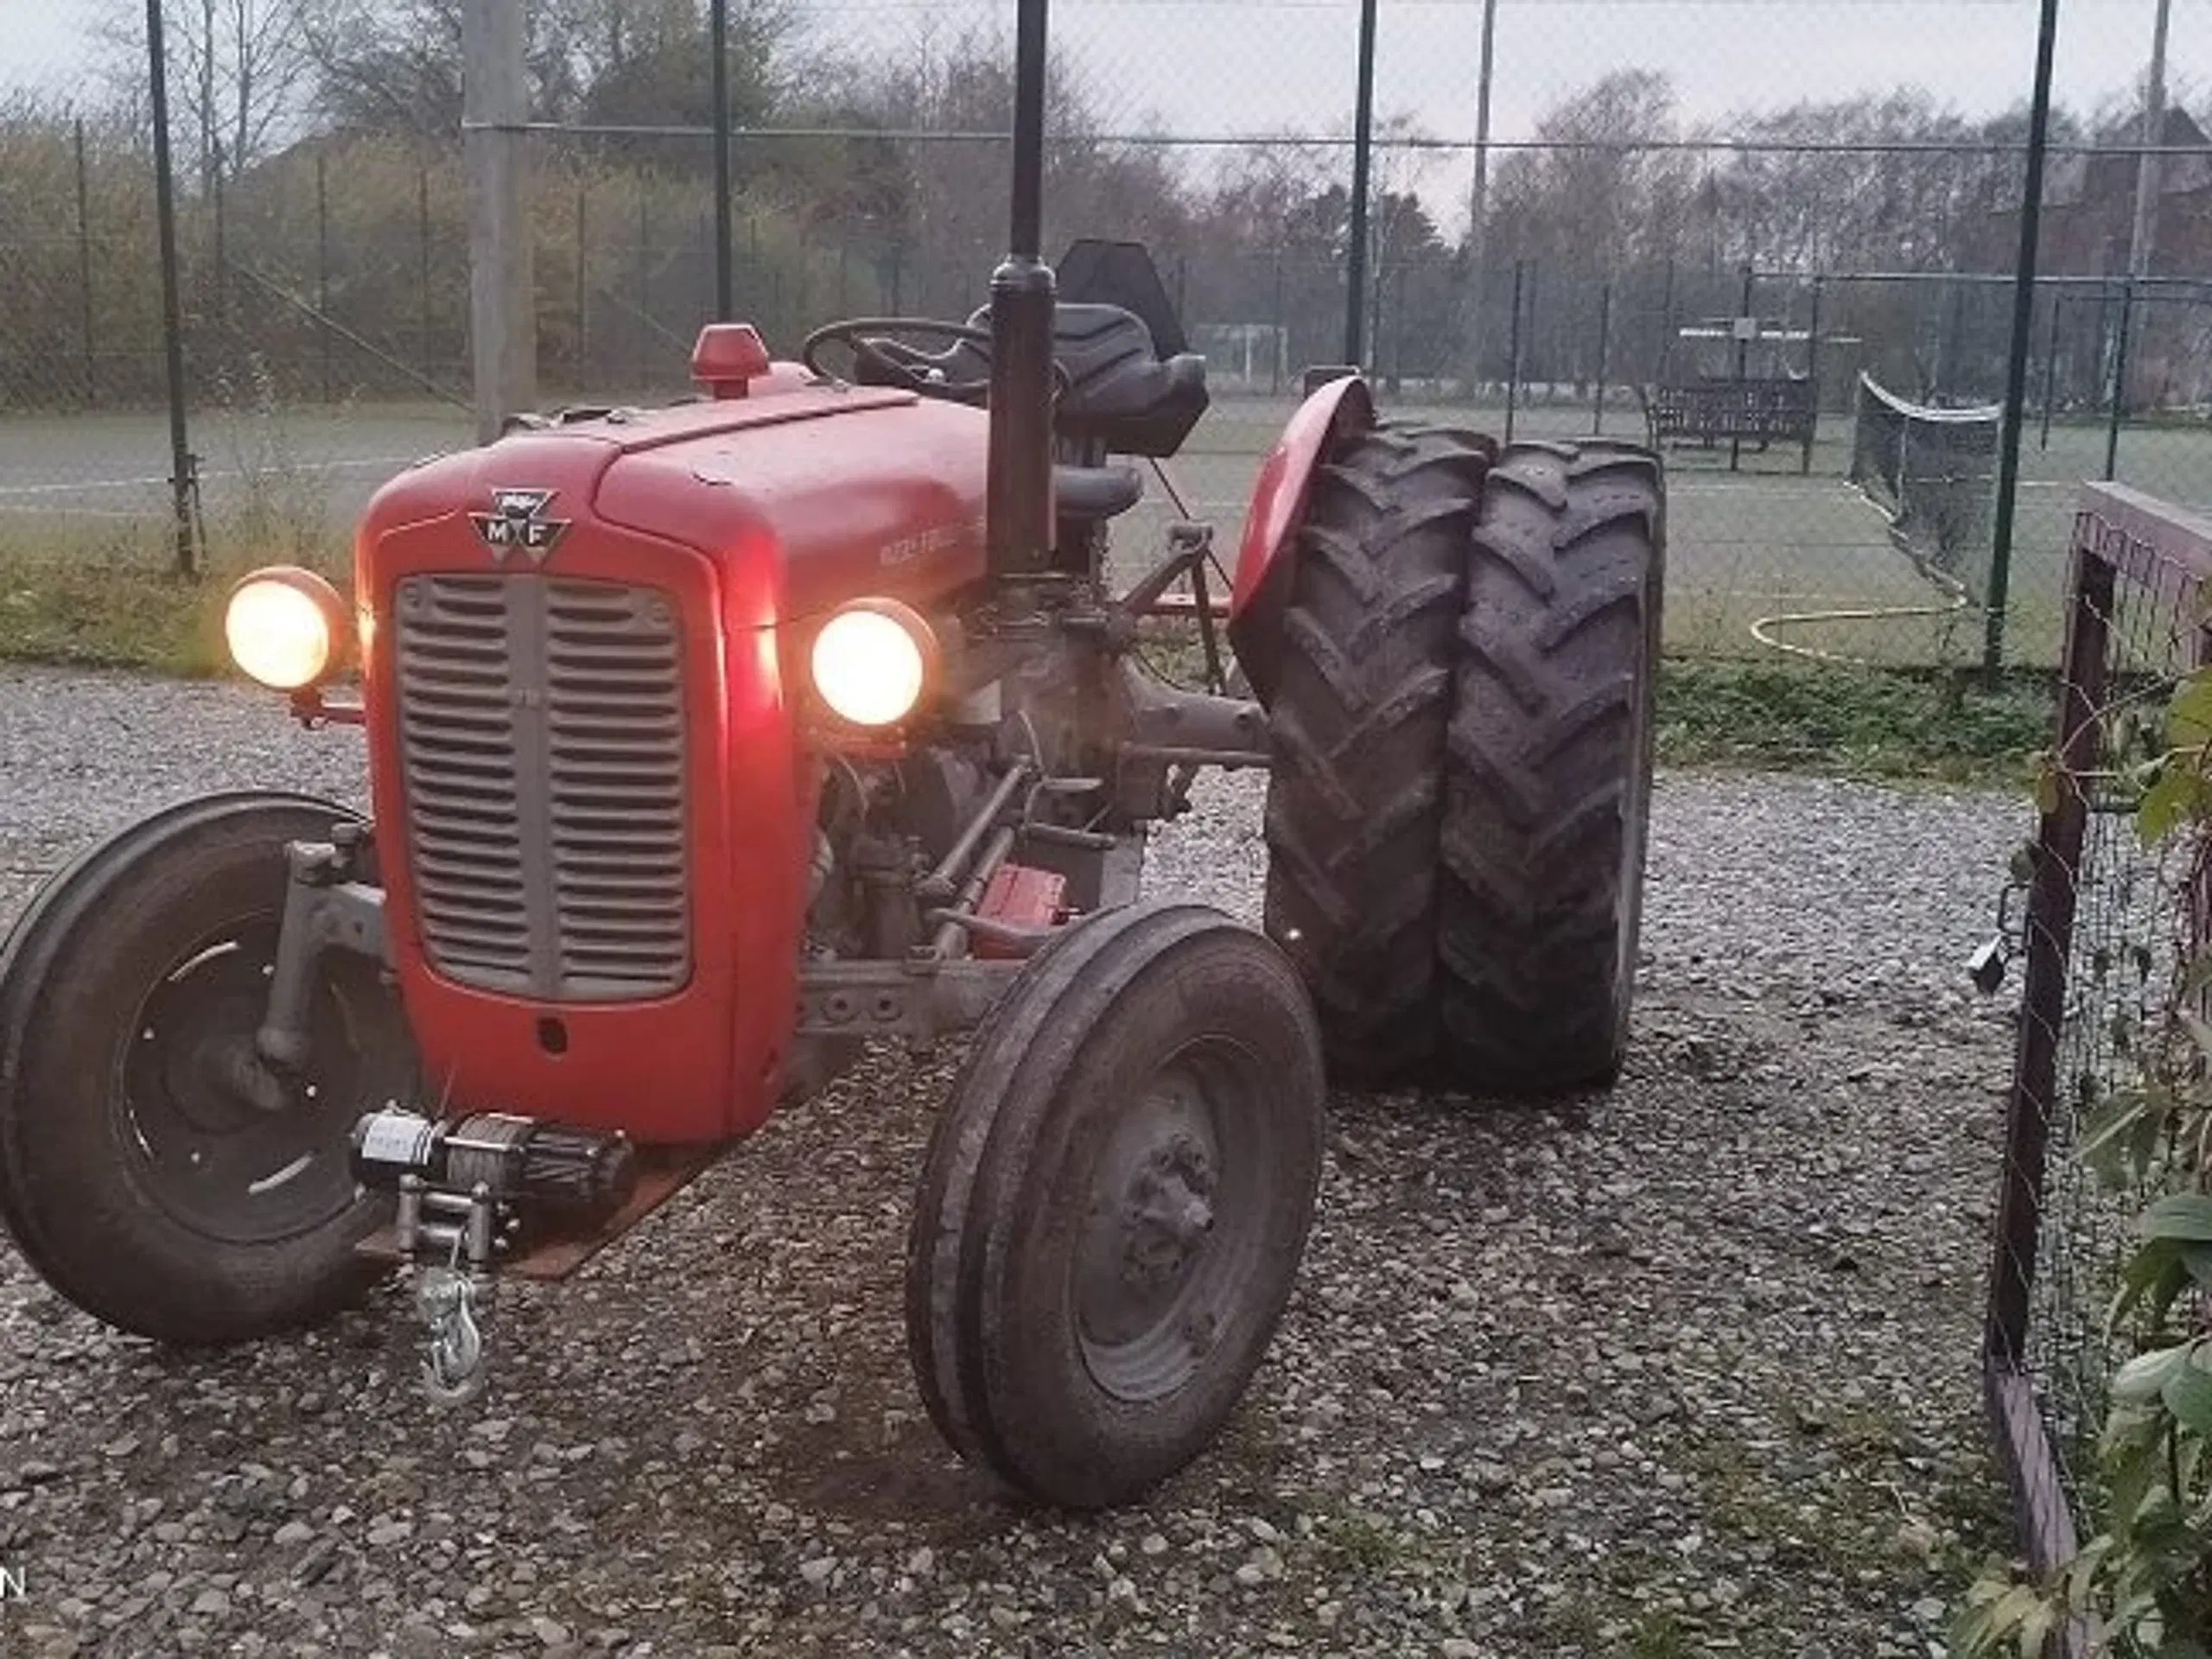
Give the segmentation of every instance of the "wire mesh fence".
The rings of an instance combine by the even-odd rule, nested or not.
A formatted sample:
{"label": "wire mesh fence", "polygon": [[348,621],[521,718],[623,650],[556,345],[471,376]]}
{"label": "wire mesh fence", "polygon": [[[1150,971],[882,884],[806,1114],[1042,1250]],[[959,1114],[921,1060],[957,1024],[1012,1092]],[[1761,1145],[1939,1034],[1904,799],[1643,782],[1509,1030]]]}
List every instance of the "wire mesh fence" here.
{"label": "wire mesh fence", "polygon": [[[1677,652],[1953,661],[1980,649],[1982,592],[1955,593],[1853,477],[1863,381],[1922,409],[1986,405],[2005,397],[2033,0],[1842,5],[1707,0],[1408,0],[1382,8],[1362,292],[1348,293],[1357,0],[1059,0],[1047,200],[1053,244],[1095,234],[1145,241],[1208,365],[1216,404],[1180,461],[1192,504],[1230,535],[1307,364],[1343,360],[1354,309],[1360,358],[1389,403],[1522,437],[1602,433],[1662,442],[1674,465],[1669,642]],[[729,0],[729,194],[719,213],[708,0],[576,0],[531,9],[529,149],[537,380],[546,402],[680,396],[690,346],[726,275],[737,310],[783,352],[840,315],[966,315],[982,303],[1003,240],[1011,81],[1011,0]],[[335,553],[368,490],[416,453],[469,441],[468,189],[462,162],[460,9],[435,0],[166,8],[190,493],[216,559]],[[2008,646],[2018,661],[2056,663],[2069,489],[2082,478],[2118,477],[2188,502],[2212,495],[2212,0],[2176,0],[2171,67],[2147,102],[2142,76],[2156,0],[2074,0],[2059,47],[2061,111],[2045,191]],[[0,103],[0,557],[162,558],[173,508],[146,41],[124,20],[85,37],[61,0],[32,0],[48,67]]]}
{"label": "wire mesh fence", "polygon": [[1985,1372],[1993,1425],[2012,1478],[2030,1560],[2039,1573],[2069,1562],[2088,1523],[2103,1516],[2095,1454],[2117,1365],[2132,1351],[2130,1321],[2111,1322],[2148,1194],[2094,1173],[2084,1153],[2100,1114],[2157,1081],[2183,968],[2198,959],[2207,914],[2199,856],[2184,837],[2146,841],[2138,830],[2146,763],[2163,751],[2166,710],[2186,675],[2212,661],[2204,588],[2212,576],[2212,524],[2126,487],[2082,490],[2071,539],[2062,694],[2055,744],[2054,789],[2033,847],[2023,931],[2026,967],[1985,1344]]}

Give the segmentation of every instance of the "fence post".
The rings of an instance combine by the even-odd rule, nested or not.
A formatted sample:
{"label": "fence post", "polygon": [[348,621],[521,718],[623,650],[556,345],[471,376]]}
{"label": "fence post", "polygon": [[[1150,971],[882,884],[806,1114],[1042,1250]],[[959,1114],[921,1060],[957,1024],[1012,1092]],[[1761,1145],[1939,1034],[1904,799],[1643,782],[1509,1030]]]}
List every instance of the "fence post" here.
{"label": "fence post", "polygon": [[2118,454],[2126,404],[2126,383],[2136,287],[2135,278],[2131,274],[2124,282],[2118,337],[2115,344],[2103,477],[2108,482],[2115,478]]}
{"label": "fence post", "polygon": [[424,379],[433,379],[432,340],[433,331],[431,231],[429,168],[418,167],[418,276],[419,354]]}
{"label": "fence post", "polygon": [[1486,228],[1488,171],[1495,52],[1497,0],[1484,0],[1478,51],[1477,119],[1472,181],[1470,200],[1467,366],[1465,396],[1471,405],[1478,402],[1483,373],[1488,258]]}
{"label": "fence post", "polygon": [[1404,378],[1404,353],[1407,309],[1406,289],[1410,261],[1398,264],[1393,285],[1392,346],[1389,389],[1393,395],[1402,394]]}
{"label": "fence post", "polygon": [[1593,435],[1602,435],[1605,404],[1611,317],[1612,283],[1609,276],[1601,283],[1596,369],[1596,385],[1592,430]]}
{"label": "fence post", "polygon": [[2060,317],[2068,296],[2055,289],[2051,295],[2050,324],[2045,358],[2039,442],[2039,452],[2048,452],[2052,423],[2057,358],[2060,336]]}
{"label": "fence post", "polygon": [[731,159],[731,111],[728,56],[728,0],[709,0],[711,72],[714,148],[715,321],[727,322],[734,318],[732,163]]}
{"label": "fence post", "polygon": [[641,388],[652,385],[651,273],[650,251],[651,229],[651,181],[649,177],[639,190],[634,333],[639,385]]}
{"label": "fence post", "polygon": [[1357,367],[1363,361],[1364,291],[1368,258],[1368,202],[1371,163],[1376,41],[1378,0],[1361,0],[1357,54],[1357,76],[1347,269],[1347,289],[1343,363]]}
{"label": "fence post", "polygon": [[74,123],[74,153],[79,243],[80,322],[85,369],[85,395],[87,406],[97,405],[99,399],[92,255],[90,226],[88,168],[84,120],[79,117]]}
{"label": "fence post", "polygon": [[474,401],[480,441],[488,442],[498,436],[508,414],[526,410],[537,400],[534,257],[524,124],[528,118],[527,30],[524,0],[475,0],[462,9],[465,70],[464,156],[468,178],[471,270],[471,332]]}
{"label": "fence post", "polygon": [[575,302],[576,321],[573,368],[575,390],[585,390],[589,385],[588,353],[588,185],[580,181],[576,191],[575,223],[576,244],[574,267]]}
{"label": "fence post", "polygon": [[1801,474],[1809,474],[1822,402],[1820,358],[1820,341],[1824,296],[1825,276],[1816,274],[1813,283],[1807,340],[1806,372],[1813,391],[1813,410],[1812,429],[1806,438],[1801,460]]}
{"label": "fence post", "polygon": [[2063,657],[2056,805],[2040,823],[2037,855],[2024,929],[2025,969],[2015,1074],[2008,1109],[2004,1176],[1995,1229],[1995,1256],[1985,1322],[1985,1359],[2014,1370],[2024,1363],[2042,1211],[2050,1122],[2058,1098],[2058,1053],[2065,1013],[2066,978],[2076,908],[2076,884],[2089,815],[2084,780],[2101,762],[2101,717],[2106,690],[2107,629],[2114,594],[2114,566],[2078,544],[2072,557]]}
{"label": "fence post", "polygon": [[[1745,321],[1754,316],[1756,275],[1753,264],[1747,259],[1741,269],[1741,294],[1736,328],[1736,346],[1733,361],[1734,379],[1739,385],[1747,376],[1749,337],[1744,331],[1748,325]],[[1732,437],[1730,447],[1730,472],[1739,470],[1741,438]]]}
{"label": "fence post", "polygon": [[1510,445],[1514,440],[1518,390],[1522,363],[1522,299],[1524,278],[1524,260],[1515,261],[1509,334],[1509,357],[1503,441]]}
{"label": "fence post", "polygon": [[1282,257],[1279,249],[1273,259],[1273,299],[1271,323],[1274,337],[1271,357],[1271,395],[1281,392],[1284,362],[1287,348],[1287,333],[1285,324],[1285,280]]}
{"label": "fence post", "polygon": [[150,78],[149,87],[155,153],[158,243],[162,276],[164,341],[172,466],[170,482],[174,522],[174,562],[176,573],[188,577],[197,575],[198,557],[192,504],[194,489],[194,467],[188,433],[180,277],[175,223],[174,184],[169,137],[162,0],[147,0],[147,35]]}
{"label": "fence post", "polygon": [[2042,199],[2050,123],[2051,86],[2060,0],[2041,0],[2037,49],[2031,111],[2014,283],[2014,296],[1994,522],[1983,667],[1993,686],[2000,674],[2018,482],[2020,443],[2041,222]]}
{"label": "fence post", "polygon": [[326,154],[319,149],[315,160],[315,187],[317,238],[317,321],[321,341],[321,388],[322,403],[327,407],[334,400],[333,383],[334,373],[329,288],[329,250]]}
{"label": "fence post", "polygon": [[1662,338],[1656,378],[1663,382],[1670,375],[1674,346],[1676,335],[1675,305],[1676,263],[1671,253],[1666,264],[1662,307]]}

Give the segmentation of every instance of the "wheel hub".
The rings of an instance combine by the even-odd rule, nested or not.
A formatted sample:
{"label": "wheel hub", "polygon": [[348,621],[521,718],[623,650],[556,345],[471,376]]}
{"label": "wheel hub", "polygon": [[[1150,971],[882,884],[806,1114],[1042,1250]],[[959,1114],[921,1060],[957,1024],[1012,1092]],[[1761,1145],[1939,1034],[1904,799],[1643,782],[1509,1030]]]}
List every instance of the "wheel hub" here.
{"label": "wheel hub", "polygon": [[1254,1221],[1250,1204],[1227,1177],[1217,1119],[1224,1103],[1214,1099],[1207,1066],[1183,1064],[1164,1069],[1116,1124],[1094,1166],[1074,1289],[1078,1341],[1091,1376],[1109,1393],[1134,1403],[1160,1399],[1182,1387],[1197,1371],[1230,1320]]}
{"label": "wheel hub", "polygon": [[1158,1287],[1181,1276],[1212,1227],[1214,1185],[1210,1163],[1193,1136],[1180,1133],[1168,1146],[1154,1148],[1135,1179],[1124,1215],[1123,1276],[1130,1282]]}

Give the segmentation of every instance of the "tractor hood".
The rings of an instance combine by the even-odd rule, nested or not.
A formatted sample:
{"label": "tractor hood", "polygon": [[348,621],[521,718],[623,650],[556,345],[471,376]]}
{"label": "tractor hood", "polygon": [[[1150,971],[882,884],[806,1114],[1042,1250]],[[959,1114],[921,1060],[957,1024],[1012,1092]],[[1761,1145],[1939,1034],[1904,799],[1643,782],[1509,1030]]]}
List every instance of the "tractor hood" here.
{"label": "tractor hood", "polygon": [[814,853],[815,779],[800,747],[787,661],[798,622],[864,595],[928,605],[982,573],[986,427],[981,412],[899,392],[820,385],[773,370],[735,397],[545,423],[414,468],[380,493],[359,532],[356,567],[372,779],[388,929],[411,1032],[441,1098],[488,1109],[521,1103],[556,1122],[671,1145],[746,1134],[766,1116],[784,1071],[796,1005],[791,985]]}
{"label": "tractor hood", "polygon": [[728,621],[739,626],[803,619],[858,595],[880,593],[921,604],[982,574],[987,419],[982,411],[893,391],[816,383],[781,364],[753,395],[645,410],[624,410],[517,430],[486,446],[431,460],[392,480],[372,504],[358,539],[363,602],[378,607],[379,545],[395,531],[414,542],[441,520],[452,538],[443,545],[455,567],[486,569],[540,566],[551,575],[586,544],[634,536],[702,554],[722,575]]}

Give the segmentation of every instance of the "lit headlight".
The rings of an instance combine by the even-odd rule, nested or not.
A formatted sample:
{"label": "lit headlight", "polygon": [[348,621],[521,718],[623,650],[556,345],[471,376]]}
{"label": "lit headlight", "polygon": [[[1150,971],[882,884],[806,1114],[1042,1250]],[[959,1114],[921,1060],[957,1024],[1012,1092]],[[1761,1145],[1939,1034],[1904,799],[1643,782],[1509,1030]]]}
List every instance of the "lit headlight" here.
{"label": "lit headlight", "polygon": [[937,665],[938,643],[927,622],[912,608],[893,599],[872,598],[855,601],[834,613],[815,635],[810,653],[811,681],[823,702],[840,718],[856,726],[875,728],[893,725],[907,717],[919,702]]}
{"label": "lit headlight", "polygon": [[318,683],[336,668],[350,620],[350,610],[329,581],[298,567],[279,566],[257,571],[245,578],[232,593],[225,619],[226,639],[232,658],[246,675],[272,690],[291,692]]}

